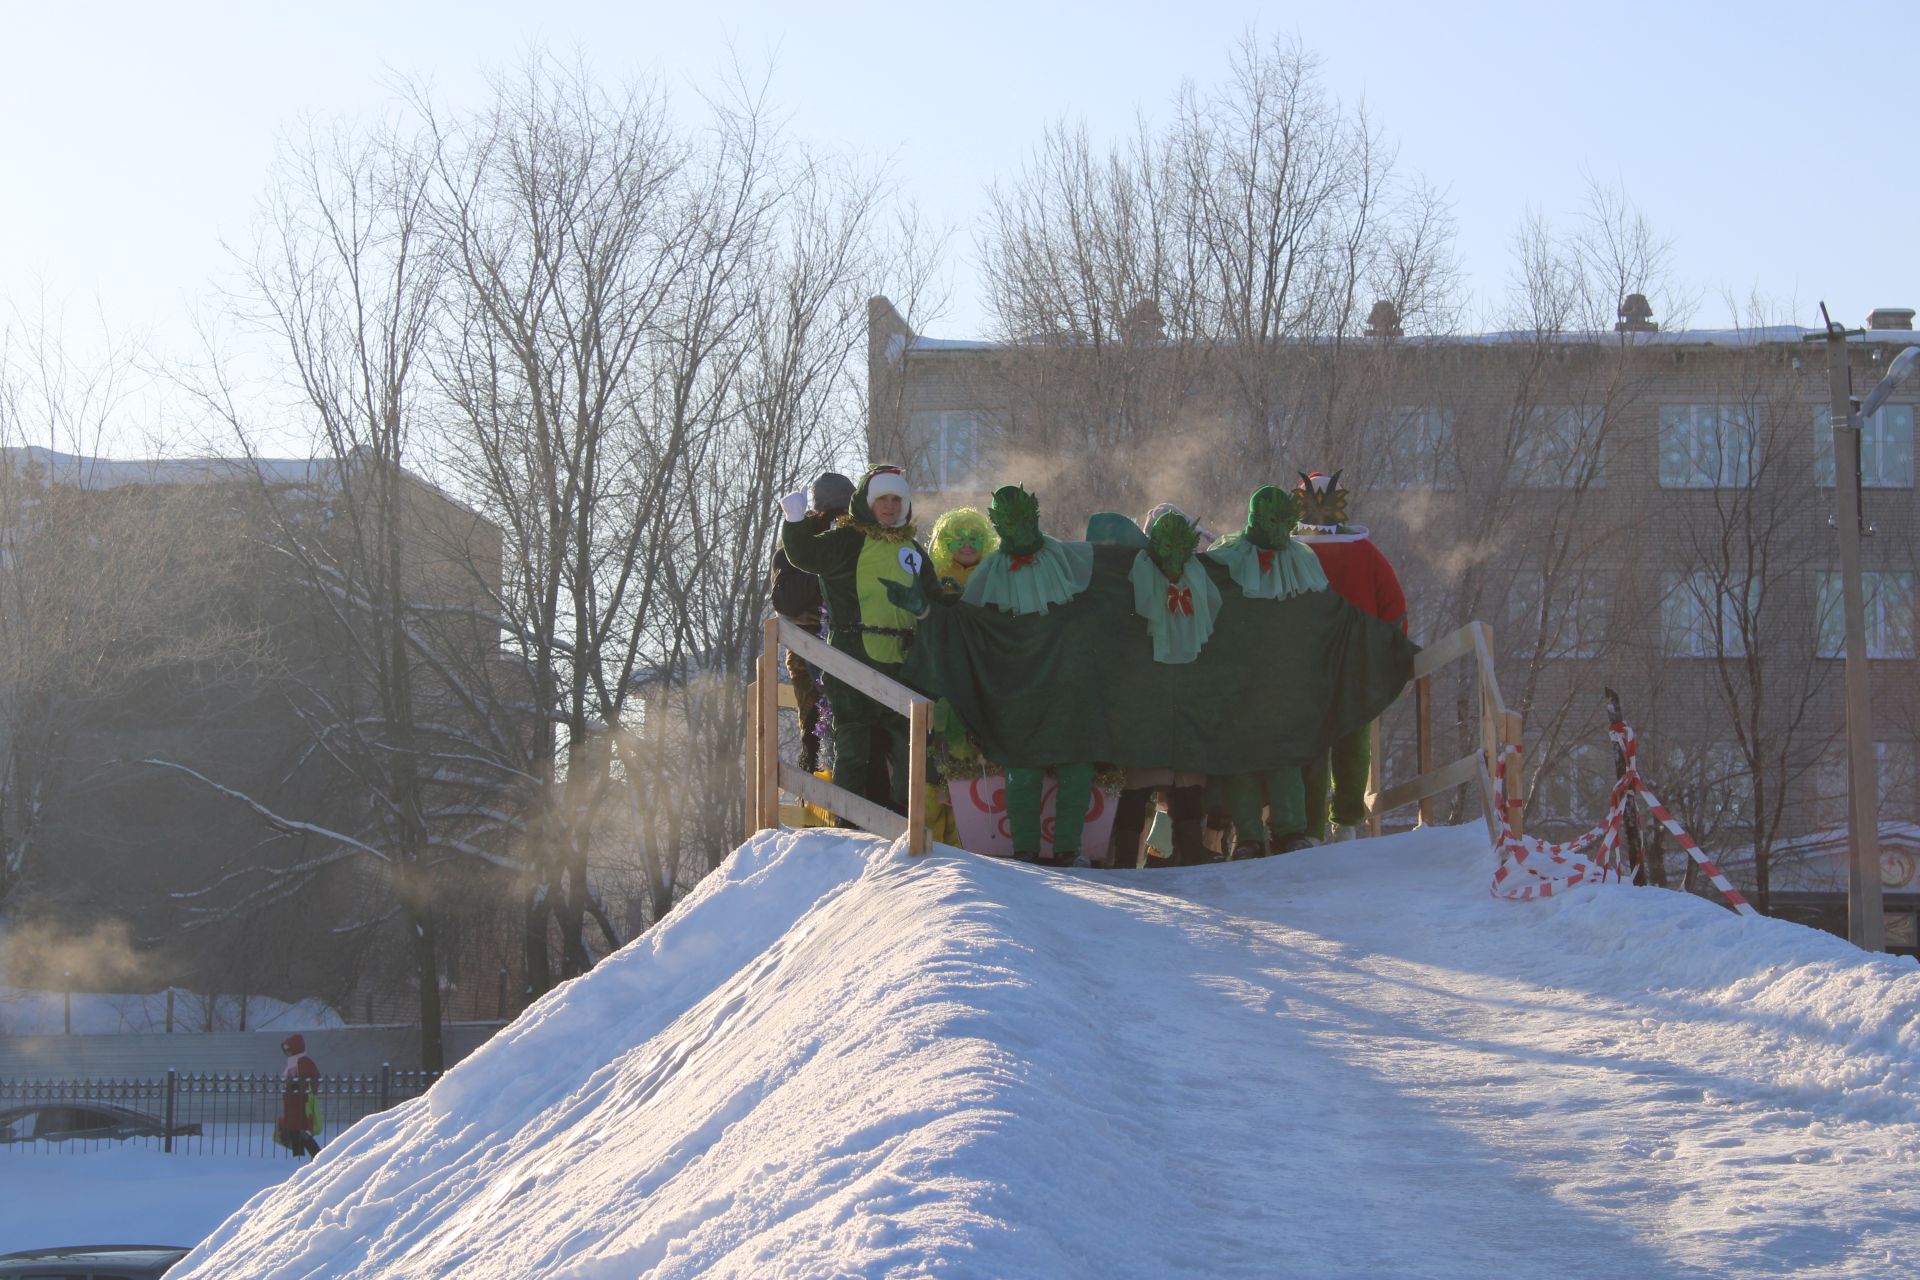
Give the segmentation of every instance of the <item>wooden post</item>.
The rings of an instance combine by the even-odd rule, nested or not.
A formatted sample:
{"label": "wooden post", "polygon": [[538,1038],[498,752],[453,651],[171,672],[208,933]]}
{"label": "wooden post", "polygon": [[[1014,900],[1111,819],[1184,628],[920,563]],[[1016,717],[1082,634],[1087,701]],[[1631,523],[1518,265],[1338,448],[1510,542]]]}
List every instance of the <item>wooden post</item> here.
{"label": "wooden post", "polygon": [[[1432,675],[1424,675],[1415,680],[1416,736],[1417,771],[1422,777],[1434,769],[1431,717],[1432,707]],[[1431,826],[1433,821],[1432,798],[1429,794],[1418,801],[1418,822],[1421,827]]]}
{"label": "wooden post", "polygon": [[1507,711],[1504,715],[1499,736],[1503,753],[1507,755],[1508,769],[1505,789],[1509,823],[1515,836],[1524,836],[1524,815],[1525,795],[1523,762],[1524,758],[1520,716]]}
{"label": "wooden post", "polygon": [[[1383,789],[1382,734],[1380,720],[1376,719],[1370,727],[1369,793],[1377,797]],[[1378,806],[1369,808],[1366,824],[1369,837],[1381,834],[1381,818]]]}
{"label": "wooden post", "polygon": [[911,704],[909,713],[908,848],[910,854],[919,855],[930,851],[930,842],[927,827],[927,753],[931,727],[932,703],[920,698]]}
{"label": "wooden post", "polygon": [[758,701],[758,783],[760,830],[779,827],[778,746],[778,617],[768,618],[765,629],[766,645],[759,658]]}
{"label": "wooden post", "polygon": [[745,713],[743,780],[744,807],[743,829],[747,838],[761,830],[759,807],[758,717],[759,699],[756,678],[748,683]]}

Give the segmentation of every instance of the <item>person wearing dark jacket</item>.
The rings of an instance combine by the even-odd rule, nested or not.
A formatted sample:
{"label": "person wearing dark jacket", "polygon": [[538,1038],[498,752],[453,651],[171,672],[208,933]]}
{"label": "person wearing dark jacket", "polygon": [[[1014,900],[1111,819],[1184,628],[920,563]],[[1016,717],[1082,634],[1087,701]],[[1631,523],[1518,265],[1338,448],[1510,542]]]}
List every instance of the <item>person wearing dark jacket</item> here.
{"label": "person wearing dark jacket", "polygon": [[[824,606],[819,577],[794,567],[780,544],[773,551],[769,588],[773,611],[813,634],[820,632]],[[801,767],[811,774],[819,768],[821,688],[811,667],[798,654],[788,650],[785,663],[794,692],[802,729]],[[805,522],[814,533],[825,531],[845,513],[856,487],[850,478],[830,470],[817,476],[807,491]]]}
{"label": "person wearing dark jacket", "polygon": [[[914,539],[911,492],[902,469],[880,464],[866,472],[850,501],[848,513],[822,531],[807,524],[807,495],[795,492],[782,500],[782,547],[791,566],[820,577],[829,628],[829,644],[894,679],[898,679],[920,610],[892,602],[886,584],[910,591],[922,608],[940,592],[926,551]],[[907,806],[907,721],[829,674],[825,685],[834,713],[835,778],[843,788],[904,813]],[[875,727],[884,734],[891,775],[886,788],[868,773]]]}
{"label": "person wearing dark jacket", "polygon": [[284,1039],[280,1047],[287,1059],[283,1072],[282,1111],[276,1122],[275,1141],[295,1154],[313,1158],[320,1149],[315,1134],[317,1111],[315,1092],[320,1073],[314,1060],[306,1054],[304,1036],[294,1032]]}

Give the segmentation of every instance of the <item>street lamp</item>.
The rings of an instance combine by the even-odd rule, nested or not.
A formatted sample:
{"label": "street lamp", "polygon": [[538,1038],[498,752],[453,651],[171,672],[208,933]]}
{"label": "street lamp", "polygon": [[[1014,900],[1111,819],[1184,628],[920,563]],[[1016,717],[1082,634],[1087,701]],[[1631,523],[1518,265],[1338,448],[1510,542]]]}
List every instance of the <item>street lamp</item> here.
{"label": "street lamp", "polygon": [[1909,347],[1897,357],[1863,403],[1852,399],[1847,340],[1851,332],[1834,324],[1822,303],[1828,359],[1845,630],[1845,730],[1849,784],[1848,835],[1848,938],[1864,950],[1878,952],[1885,947],[1882,883],[1878,839],[1878,786],[1872,734],[1861,560],[1861,434],[1865,419],[1878,410],[1897,387],[1920,367],[1920,347]]}

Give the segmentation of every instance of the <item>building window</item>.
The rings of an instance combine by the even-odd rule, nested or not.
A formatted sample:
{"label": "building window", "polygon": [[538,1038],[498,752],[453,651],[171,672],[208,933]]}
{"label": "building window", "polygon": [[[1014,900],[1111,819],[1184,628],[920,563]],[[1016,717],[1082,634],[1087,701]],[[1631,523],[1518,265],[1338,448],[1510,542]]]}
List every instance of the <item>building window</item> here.
{"label": "building window", "polygon": [[[1915,821],[1920,793],[1920,755],[1911,739],[1874,742],[1879,821]],[[1844,740],[1835,744],[1825,755],[1816,773],[1815,822],[1820,829],[1839,830],[1848,824],[1849,789]]]}
{"label": "building window", "polygon": [[931,493],[980,490],[985,487],[982,458],[985,447],[999,430],[1001,416],[990,411],[974,410],[914,411],[909,418],[908,445],[910,451],[909,478],[916,489]]}
{"label": "building window", "polygon": [[[1915,574],[1899,572],[1864,572],[1862,576],[1867,654],[1869,658],[1908,659],[1915,655]],[[1845,627],[1842,584],[1839,573],[1828,571],[1819,574],[1817,603],[1818,657],[1842,659],[1845,655]]]}
{"label": "building window", "polygon": [[[1865,421],[1861,433],[1861,482],[1864,487],[1912,488],[1914,484],[1913,449],[1914,405],[1886,405]],[[1817,406],[1814,413],[1816,478],[1820,485],[1834,485],[1836,469],[1830,407]]]}
{"label": "building window", "polygon": [[1452,410],[1435,408],[1412,408],[1389,411],[1375,418],[1376,439],[1383,440],[1384,473],[1377,481],[1385,488],[1451,490],[1457,487]]}
{"label": "building window", "polygon": [[1660,453],[1659,484],[1667,488],[1743,488],[1752,482],[1756,429],[1753,415],[1745,408],[1709,405],[1663,405],[1659,411]]}
{"label": "building window", "polygon": [[1745,583],[1744,601],[1733,584],[1722,584],[1711,573],[1699,572],[1690,575],[1667,575],[1661,606],[1661,619],[1667,652],[1678,657],[1729,657],[1745,655],[1748,627],[1759,609],[1759,582],[1749,579]]}
{"label": "building window", "polygon": [[1712,826],[1727,824],[1746,826],[1751,825],[1755,798],[1752,775],[1745,754],[1736,742],[1722,740],[1670,749],[1667,758],[1668,778],[1662,781],[1661,798],[1672,806],[1691,810],[1704,825]]}
{"label": "building window", "polygon": [[1570,747],[1559,761],[1536,776],[1530,805],[1535,821],[1588,825],[1604,817],[1615,780],[1614,754],[1611,744],[1580,743]]}
{"label": "building window", "polygon": [[1604,647],[1612,587],[1607,575],[1591,571],[1563,571],[1550,581],[1544,573],[1520,573],[1509,587],[1503,645],[1509,652],[1563,659],[1596,657]]}
{"label": "building window", "polygon": [[1577,489],[1604,486],[1604,471],[1599,449],[1599,438],[1603,417],[1598,409],[1540,406],[1529,410],[1519,428],[1513,451],[1513,475],[1522,487]]}

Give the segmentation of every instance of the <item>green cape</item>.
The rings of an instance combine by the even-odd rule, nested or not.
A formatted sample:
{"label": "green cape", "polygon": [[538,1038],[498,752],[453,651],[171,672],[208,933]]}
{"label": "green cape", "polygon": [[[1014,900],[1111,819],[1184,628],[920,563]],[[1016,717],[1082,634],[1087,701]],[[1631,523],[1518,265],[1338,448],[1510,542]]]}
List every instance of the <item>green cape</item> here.
{"label": "green cape", "polygon": [[1363,613],[1329,590],[1278,600],[1251,599],[1231,585],[1227,567],[1196,556],[1223,599],[1213,631],[1196,661],[1178,665],[1154,662],[1152,641],[1136,613],[1130,571],[1138,552],[1130,547],[1094,546],[1095,570],[1087,590],[1044,614],[1020,616],[963,605],[935,608],[920,622],[903,677],[924,693],[948,698],[987,756],[1006,767],[1042,767],[1095,760],[1135,768],[1166,767],[1221,775],[1308,764],[1338,736],[1371,723],[1397,696],[1409,678],[1416,648],[1399,629]]}
{"label": "green cape", "polygon": [[1027,556],[1015,556],[1002,546],[985,557],[968,581],[963,598],[969,604],[995,606],[1012,614],[1044,613],[1049,607],[1065,603],[1087,587],[1093,567],[1092,548],[1086,543],[1064,543],[1043,533],[1039,550]]}

